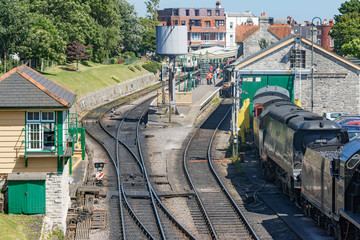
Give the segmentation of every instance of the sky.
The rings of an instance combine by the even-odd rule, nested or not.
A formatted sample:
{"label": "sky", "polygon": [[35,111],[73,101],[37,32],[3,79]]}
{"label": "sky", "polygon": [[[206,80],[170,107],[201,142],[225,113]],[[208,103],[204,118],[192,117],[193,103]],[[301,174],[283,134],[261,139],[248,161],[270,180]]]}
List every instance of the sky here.
{"label": "sky", "polygon": [[[266,16],[277,18],[287,18],[287,16],[293,17],[297,22],[310,21],[315,17],[320,17],[322,20],[327,19],[333,19],[334,15],[339,14],[338,9],[345,0],[266,0],[249,0],[245,1],[235,0],[220,0],[222,6],[225,10],[225,12],[240,12],[251,11],[255,16],[260,16],[262,12],[266,12]],[[159,9],[170,8],[215,8],[215,4],[217,0],[160,0]],[[126,0],[130,3],[134,5],[139,17],[145,17],[146,13],[145,0]]]}

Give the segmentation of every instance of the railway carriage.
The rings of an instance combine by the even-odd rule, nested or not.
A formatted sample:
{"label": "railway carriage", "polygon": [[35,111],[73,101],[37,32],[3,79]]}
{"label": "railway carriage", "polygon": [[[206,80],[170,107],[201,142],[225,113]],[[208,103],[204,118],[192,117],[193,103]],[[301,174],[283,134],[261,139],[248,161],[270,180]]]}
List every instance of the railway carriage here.
{"label": "railway carriage", "polygon": [[346,237],[353,239],[360,239],[360,139],[349,143],[347,132],[343,130],[339,124],[307,111],[290,102],[285,89],[278,87],[268,87],[257,90],[254,99],[254,117],[253,121],[255,146],[260,155],[260,160],[265,177],[269,180],[274,180],[278,186],[308,214],[316,220],[319,226],[325,227],[330,234],[335,234],[340,240]]}

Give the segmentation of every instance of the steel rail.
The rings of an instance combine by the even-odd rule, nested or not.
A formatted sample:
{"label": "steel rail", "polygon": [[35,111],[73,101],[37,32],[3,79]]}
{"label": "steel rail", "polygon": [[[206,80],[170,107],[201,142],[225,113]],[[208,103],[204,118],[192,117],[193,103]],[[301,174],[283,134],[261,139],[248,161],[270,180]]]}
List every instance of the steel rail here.
{"label": "steel rail", "polygon": [[[196,239],[189,231],[178,222],[166,208],[162,203],[160,199],[153,188],[152,187],[150,183],[150,181],[148,181],[150,189],[152,194],[156,199],[160,206],[171,219],[180,230],[182,230],[189,239]],[[139,128],[141,120],[148,111],[148,109],[146,109],[142,114],[138,122],[136,132],[137,144],[140,157],[141,161],[143,165],[143,168],[146,169],[143,157],[142,153],[140,140],[139,135]],[[148,180],[146,170],[145,171],[145,175]]]}
{"label": "steel rail", "polygon": [[136,140],[139,154],[141,163],[142,163],[144,171],[144,175],[146,179],[149,191],[154,212],[157,220],[158,226],[160,230],[162,238],[162,239],[166,240],[166,238],[161,222],[159,215],[157,211],[155,200],[151,190],[152,188],[147,173],[142,154],[140,147],[139,132],[139,127],[142,119],[144,115],[148,110],[148,108],[142,112],[142,113],[137,123],[136,130]]}
{"label": "steel rail", "polygon": [[[100,121],[101,128],[111,137],[115,139],[126,148],[129,152],[136,160],[141,170],[150,186],[151,191],[150,192],[151,197],[154,196],[159,204],[161,208],[168,216],[173,223],[190,239],[196,239],[187,229],[178,222],[175,218],[166,208],[162,203],[161,201],[152,187],[150,181],[147,176],[145,170],[145,165],[143,164],[143,160],[141,150],[141,148],[138,149],[139,153],[141,157],[141,162],[139,159],[131,148],[124,142],[119,139],[120,130],[121,124],[125,121],[126,117],[137,107],[134,107],[128,111],[122,119],[122,120],[118,128],[117,135],[116,137],[111,134],[103,125]],[[145,114],[148,110],[147,108],[146,110],[144,110],[138,122],[139,123]],[[141,146],[140,142],[137,141],[137,147]],[[152,98],[150,98],[144,101],[145,102]],[[137,131],[137,137],[138,135],[138,129]],[[118,148],[118,143],[116,147]],[[139,125],[138,123],[137,130]],[[118,156],[118,152],[117,150],[117,154]]]}
{"label": "steel rail", "polygon": [[209,217],[204,206],[203,202],[202,202],[198,193],[192,181],[188,170],[186,165],[186,158],[188,149],[194,137],[200,129],[201,125],[200,125],[191,137],[186,147],[185,148],[183,160],[184,169],[186,174],[187,179],[196,196],[196,198],[200,206],[200,209],[203,214],[205,218],[206,223],[210,231],[210,234],[213,239],[218,239],[217,235]]}
{"label": "steel rail", "polygon": [[223,122],[230,112],[231,110],[231,106],[224,116],[216,127],[215,131],[212,135],[208,149],[208,163],[213,174],[215,178],[228,198],[240,217],[245,224],[244,224],[247,229],[254,239],[259,240],[258,236],[257,235],[249,223],[240,209],[233,199],[218,175],[215,170],[212,164],[211,159],[211,149],[213,141],[214,138],[217,132],[219,127]]}
{"label": "steel rail", "polygon": [[[86,132],[96,141],[100,144],[100,145],[106,152],[110,158],[114,166],[117,173],[117,177],[119,196],[120,215],[122,222],[122,226],[123,239],[126,239],[125,223],[124,223],[122,206],[122,202],[121,195],[124,199],[125,205],[128,209],[129,213],[140,228],[144,233],[146,235],[153,239],[155,239],[140,220],[132,209],[128,202],[126,198],[126,195],[122,193],[122,185],[120,181],[119,169],[117,164],[109,150],[102,141],[95,136],[87,129],[86,128]],[[110,133],[104,128],[104,127],[101,123],[101,119],[113,106],[107,109],[97,117],[99,126],[108,134]],[[87,118],[90,113],[90,112],[86,114],[82,121],[82,124],[85,125],[84,122]],[[103,105],[99,107],[93,110],[93,111],[99,108],[104,107],[104,105]],[[123,104],[118,104],[121,105]]]}

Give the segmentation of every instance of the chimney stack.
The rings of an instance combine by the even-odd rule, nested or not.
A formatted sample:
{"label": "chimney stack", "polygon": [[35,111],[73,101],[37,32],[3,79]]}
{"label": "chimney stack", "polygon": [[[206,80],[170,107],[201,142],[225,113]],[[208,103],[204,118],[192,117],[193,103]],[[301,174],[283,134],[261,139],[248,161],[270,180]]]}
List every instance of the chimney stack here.
{"label": "chimney stack", "polygon": [[218,1],[216,3],[216,9],[221,9],[221,3],[222,2]]}
{"label": "chimney stack", "polygon": [[329,21],[329,25],[332,26],[333,26],[334,22],[333,19],[330,19]]}

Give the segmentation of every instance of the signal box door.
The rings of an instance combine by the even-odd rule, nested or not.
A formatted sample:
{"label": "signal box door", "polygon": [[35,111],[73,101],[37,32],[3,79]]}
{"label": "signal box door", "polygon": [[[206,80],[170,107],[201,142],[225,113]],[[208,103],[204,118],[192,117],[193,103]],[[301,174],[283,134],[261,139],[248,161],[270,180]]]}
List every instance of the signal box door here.
{"label": "signal box door", "polygon": [[9,213],[18,214],[45,214],[45,180],[35,180],[33,181],[8,181],[8,195]]}

